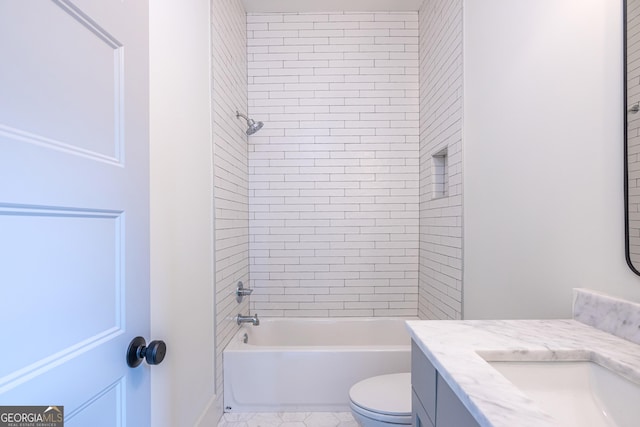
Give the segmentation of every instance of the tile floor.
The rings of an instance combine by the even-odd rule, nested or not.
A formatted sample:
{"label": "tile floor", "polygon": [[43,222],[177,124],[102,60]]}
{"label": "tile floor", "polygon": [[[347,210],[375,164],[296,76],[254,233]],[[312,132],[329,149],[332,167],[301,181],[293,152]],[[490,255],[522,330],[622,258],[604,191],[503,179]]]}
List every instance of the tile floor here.
{"label": "tile floor", "polygon": [[359,427],[350,412],[329,413],[325,412],[283,412],[279,413],[225,413],[217,427]]}

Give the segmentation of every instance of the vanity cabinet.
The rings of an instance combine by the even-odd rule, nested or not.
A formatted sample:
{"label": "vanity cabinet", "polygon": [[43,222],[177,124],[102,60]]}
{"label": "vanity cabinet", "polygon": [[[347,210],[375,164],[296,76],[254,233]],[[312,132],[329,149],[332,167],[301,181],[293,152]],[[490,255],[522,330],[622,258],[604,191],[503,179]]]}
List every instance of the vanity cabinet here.
{"label": "vanity cabinet", "polygon": [[432,365],[414,341],[412,341],[411,358],[412,409],[413,426],[418,427],[434,427],[436,418],[436,407],[437,371]]}
{"label": "vanity cabinet", "polygon": [[437,371],[413,340],[411,354],[412,359],[411,372],[412,394],[412,418],[414,427],[481,427]]}

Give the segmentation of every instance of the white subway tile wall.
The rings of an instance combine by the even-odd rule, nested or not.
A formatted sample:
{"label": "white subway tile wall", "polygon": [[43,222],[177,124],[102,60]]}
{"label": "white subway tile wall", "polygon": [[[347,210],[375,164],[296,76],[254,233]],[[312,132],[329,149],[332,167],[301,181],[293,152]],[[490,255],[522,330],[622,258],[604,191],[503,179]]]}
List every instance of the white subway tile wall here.
{"label": "white subway tile wall", "polygon": [[237,304],[234,293],[236,283],[241,280],[247,283],[249,277],[248,240],[248,176],[246,122],[235,118],[236,110],[247,112],[247,81],[246,14],[241,0],[212,0],[212,53],[214,174],[215,236],[216,364],[216,393],[222,396],[222,351],[238,328],[232,318],[240,311],[247,315],[248,303]]}
{"label": "white subway tile wall", "polygon": [[418,316],[419,138],[418,13],[349,13],[281,14],[247,14],[249,113],[254,119],[264,121],[265,127],[249,139],[249,248],[251,285],[256,289],[251,298],[252,309],[264,316]]}
{"label": "white subway tile wall", "polygon": [[[424,2],[419,12],[420,44],[420,250],[419,258],[420,272],[419,317],[427,319],[460,319],[462,311],[462,100],[463,93],[462,44],[462,0],[430,0]],[[435,198],[433,191],[433,156],[447,149],[447,197]]]}
{"label": "white subway tile wall", "polygon": [[[640,118],[640,114],[631,112],[627,114],[628,123],[627,144],[629,176],[628,180],[629,238],[629,254],[631,261],[636,267],[640,265],[640,172]],[[628,51],[627,56],[628,60],[627,69],[627,88],[628,98],[626,108],[629,109],[640,102],[640,44],[629,42],[627,46]],[[631,2],[627,7],[627,22],[636,22],[640,15],[640,5]],[[636,25],[629,25],[626,36],[628,40],[636,40],[640,38],[640,28]]]}

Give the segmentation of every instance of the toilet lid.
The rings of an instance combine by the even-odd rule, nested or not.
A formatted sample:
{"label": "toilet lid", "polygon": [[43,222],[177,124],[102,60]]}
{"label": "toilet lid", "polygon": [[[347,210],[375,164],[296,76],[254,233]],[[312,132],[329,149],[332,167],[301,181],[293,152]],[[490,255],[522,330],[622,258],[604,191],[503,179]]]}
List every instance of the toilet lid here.
{"label": "toilet lid", "polygon": [[355,404],[370,411],[383,414],[394,415],[406,415],[411,413],[411,384],[410,373],[400,373],[373,377],[359,382],[352,386],[349,392],[350,399]]}

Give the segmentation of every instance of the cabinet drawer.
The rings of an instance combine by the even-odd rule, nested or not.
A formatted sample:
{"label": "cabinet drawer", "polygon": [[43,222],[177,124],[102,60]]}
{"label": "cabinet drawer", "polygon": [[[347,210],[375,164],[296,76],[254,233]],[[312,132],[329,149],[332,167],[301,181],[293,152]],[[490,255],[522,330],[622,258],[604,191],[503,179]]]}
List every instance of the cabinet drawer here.
{"label": "cabinet drawer", "polygon": [[412,386],[419,400],[424,408],[432,423],[436,418],[436,393],[437,373],[435,369],[418,346],[412,340],[411,380]]}

